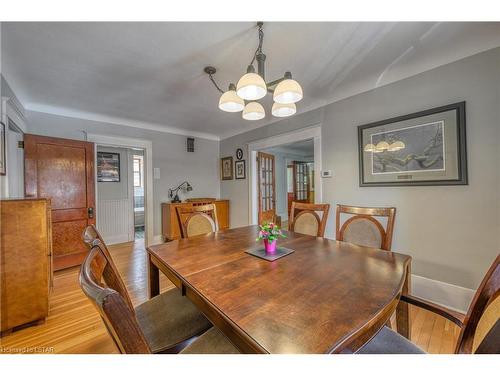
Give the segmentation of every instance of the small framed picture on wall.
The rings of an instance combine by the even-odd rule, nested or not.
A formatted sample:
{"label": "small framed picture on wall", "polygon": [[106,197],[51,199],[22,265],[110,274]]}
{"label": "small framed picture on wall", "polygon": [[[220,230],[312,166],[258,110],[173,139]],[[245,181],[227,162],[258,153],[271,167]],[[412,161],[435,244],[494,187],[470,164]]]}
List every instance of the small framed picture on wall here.
{"label": "small framed picture on wall", "polygon": [[235,162],[235,179],[245,179],[246,177],[246,165],[245,160],[240,160]]}
{"label": "small framed picture on wall", "polygon": [[97,152],[97,182],[120,182],[120,153],[104,152]]}
{"label": "small framed picture on wall", "polygon": [[225,158],[221,158],[221,180],[233,180],[233,158],[231,157],[223,157]]}

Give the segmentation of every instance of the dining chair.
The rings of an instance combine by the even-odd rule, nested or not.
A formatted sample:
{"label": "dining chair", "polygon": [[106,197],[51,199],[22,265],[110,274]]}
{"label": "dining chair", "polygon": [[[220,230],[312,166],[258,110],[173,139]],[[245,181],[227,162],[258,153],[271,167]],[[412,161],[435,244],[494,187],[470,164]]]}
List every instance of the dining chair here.
{"label": "dining chair", "polygon": [[[462,314],[410,295],[402,295],[401,300],[442,316],[460,327],[460,333],[455,350],[455,354],[500,354],[500,255],[498,255],[482,281],[465,316]],[[413,343],[389,328],[383,327],[376,336],[357,352],[361,354],[415,354],[424,352]]]}
{"label": "dining chair", "polygon": [[[336,212],[336,240],[343,241],[363,246],[372,247],[385,250],[391,250],[393,230],[396,211],[395,207],[382,208],[364,207],[349,206],[343,205],[337,205]],[[341,214],[351,215],[341,226]],[[387,221],[385,228],[381,222],[375,217],[385,217]]]}
{"label": "dining chair", "polygon": [[197,205],[185,207],[181,206],[176,207],[177,214],[181,229],[183,238],[187,238],[195,236],[214,232],[218,231],[218,224],[216,208],[215,204],[207,204],[205,205]]}
{"label": "dining chair", "polygon": [[83,233],[83,239],[86,245],[91,249],[98,247],[105,266],[102,271],[102,276],[106,284],[120,295],[123,301],[135,314],[139,322],[150,341],[153,352],[178,351],[182,346],[187,344],[186,340],[196,336],[210,328],[211,324],[195,306],[176,289],[169,290],[141,304],[134,308],[128,292],[108,249],[99,232],[94,225],[88,225]]}
{"label": "dining chair", "polygon": [[323,237],[325,230],[329,212],[330,204],[314,204],[308,203],[292,202],[290,213],[289,230],[292,232],[314,236]]}
{"label": "dining chair", "polygon": [[[222,354],[239,352],[232,343],[218,330],[212,327],[206,318],[196,310],[189,300],[183,297],[177,291],[175,302],[171,297],[169,303],[164,303],[163,299],[166,292],[140,305],[136,309],[132,308],[121,293],[114,288],[120,288],[116,281],[120,279],[111,266],[103,250],[102,243],[96,242],[90,251],[81,267],[79,278],[79,282],[83,291],[97,309],[107,329],[121,353],[134,354],[163,353],[218,353]],[[193,348],[188,345],[197,343]]]}

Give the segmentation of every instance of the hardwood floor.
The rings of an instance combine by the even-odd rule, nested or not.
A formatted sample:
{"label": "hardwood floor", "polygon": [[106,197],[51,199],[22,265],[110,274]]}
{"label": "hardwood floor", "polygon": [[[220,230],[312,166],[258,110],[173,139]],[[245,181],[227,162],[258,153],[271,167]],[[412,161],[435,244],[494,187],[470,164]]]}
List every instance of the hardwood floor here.
{"label": "hardwood floor", "polygon": [[[0,339],[0,353],[18,352],[41,353],[118,353],[112,340],[108,334],[96,311],[80,289],[78,282],[78,275],[79,267],[56,272],[54,278],[54,288],[50,300],[50,307],[49,316],[45,323],[35,326],[22,329]],[[460,330],[453,324],[443,318],[418,308],[411,307],[410,313],[412,341],[426,351],[432,353],[452,353]],[[110,250],[135,305],[144,301],[148,298],[147,285],[147,271],[146,254],[143,241],[110,246]],[[174,287],[166,277],[161,274],[161,291]]]}

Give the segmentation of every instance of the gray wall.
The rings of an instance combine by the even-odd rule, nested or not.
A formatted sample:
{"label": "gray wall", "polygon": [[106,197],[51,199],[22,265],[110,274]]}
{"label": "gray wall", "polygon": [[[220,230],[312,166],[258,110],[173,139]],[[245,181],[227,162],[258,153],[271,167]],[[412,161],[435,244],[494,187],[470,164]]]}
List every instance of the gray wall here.
{"label": "gray wall", "polygon": [[[234,150],[252,141],[310,125],[318,120],[322,122],[322,168],[334,170],[334,178],[322,180],[323,200],[334,207],[338,203],[366,206],[396,206],[397,210],[393,250],[411,255],[414,274],[469,288],[477,288],[482,277],[500,250],[500,49],[494,49],[377,89],[343,100],[283,122],[273,124],[265,128],[232,137],[221,142],[221,155],[234,154]],[[469,186],[403,187],[359,187],[358,175],[357,132],[358,125],[448,104],[466,100],[467,141],[469,174]],[[221,183],[221,197],[240,201],[232,222],[234,226],[247,224],[248,218],[248,180],[236,183],[230,181]],[[332,214],[325,232],[327,236],[334,237],[335,220]]]}
{"label": "gray wall", "polygon": [[154,210],[154,235],[161,235],[161,202],[168,202],[168,188],[174,187],[185,180],[189,180],[194,189],[187,197],[181,195],[181,199],[188,197],[219,197],[219,191],[220,187],[218,169],[219,146],[217,141],[195,138],[195,153],[186,153],[186,137],[172,134],[123,126],[107,123],[73,118],[28,111],[29,132],[34,134],[84,140],[83,130],[92,133],[122,137],[130,137],[151,140],[153,149],[153,166],[161,169],[161,178],[153,180],[154,194],[153,198]]}
{"label": "gray wall", "polygon": [[128,199],[128,153],[126,148],[122,148],[108,147],[98,146],[97,149],[98,152],[105,152],[118,153],[120,156],[120,182],[97,182],[97,188],[98,192],[97,196],[99,200],[103,200]]}

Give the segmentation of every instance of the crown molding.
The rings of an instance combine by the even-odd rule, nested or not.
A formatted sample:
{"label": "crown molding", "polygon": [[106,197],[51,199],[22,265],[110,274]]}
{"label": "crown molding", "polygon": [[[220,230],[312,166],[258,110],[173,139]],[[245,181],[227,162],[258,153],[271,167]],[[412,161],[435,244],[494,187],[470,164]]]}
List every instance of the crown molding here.
{"label": "crown molding", "polygon": [[24,108],[29,111],[49,114],[92,121],[101,122],[117,125],[156,131],[166,133],[212,140],[219,141],[221,137],[208,133],[191,131],[161,124],[134,120],[95,113],[76,110],[71,108],[53,106],[37,103],[27,103]]}

